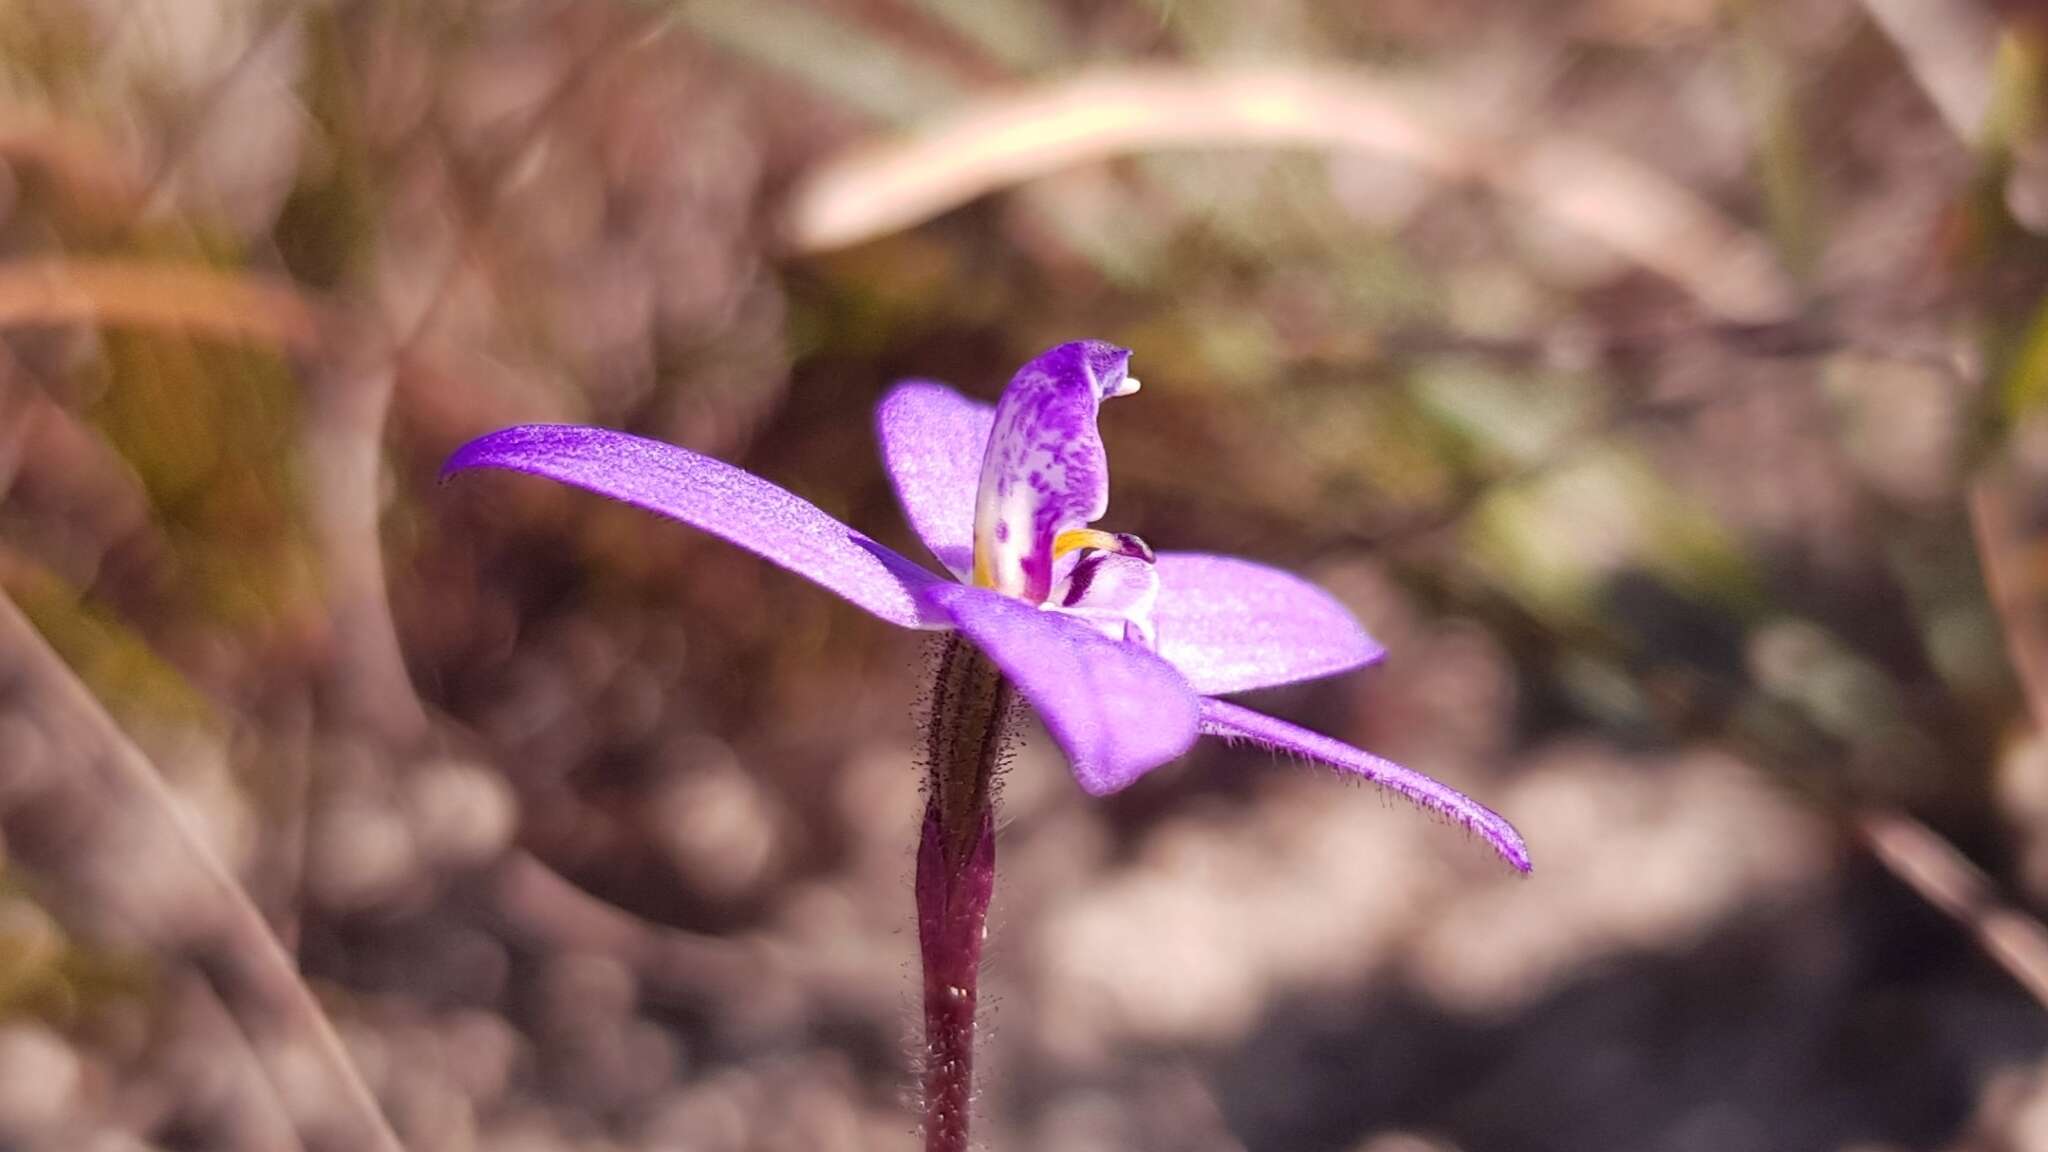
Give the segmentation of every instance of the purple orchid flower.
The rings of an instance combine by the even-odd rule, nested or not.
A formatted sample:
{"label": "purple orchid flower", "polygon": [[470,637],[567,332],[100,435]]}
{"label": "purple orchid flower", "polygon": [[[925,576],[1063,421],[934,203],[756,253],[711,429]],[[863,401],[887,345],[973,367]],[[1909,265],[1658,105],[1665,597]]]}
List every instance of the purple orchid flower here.
{"label": "purple orchid flower", "polygon": [[1526,846],[1509,822],[1467,796],[1423,774],[1216,697],[1348,671],[1380,660],[1385,652],[1332,597],[1294,576],[1244,560],[1191,553],[1156,553],[1135,536],[1089,528],[1107,511],[1107,462],[1095,419],[1102,400],[1138,391],[1123,348],[1092,340],[1056,346],[1022,367],[993,409],[927,380],[901,383],[883,399],[876,416],[884,458],[909,520],[948,575],[936,575],[782,489],[733,466],[671,445],[597,428],[537,424],[491,433],[457,450],[443,474],[491,466],[534,474],[591,490],[696,526],[809,578],[891,624],[954,634],[940,658],[926,738],[930,787],[914,873],[926,1025],[924,1128],[927,1152],[966,1152],[978,965],[994,877],[993,780],[1009,739],[1013,689],[1036,708],[1087,793],[1109,795],[1186,752],[1201,733],[1285,752],[1370,780],[1468,828],[1521,872],[1530,869]]}
{"label": "purple orchid flower", "polygon": [[885,395],[875,417],[884,458],[909,521],[950,577],[938,576],[794,495],[737,467],[675,446],[605,429],[563,424],[506,428],[468,443],[451,456],[443,475],[479,467],[507,468],[578,486],[696,526],[808,578],[891,624],[917,629],[958,631],[986,653],[1038,712],[1087,793],[1109,795],[1187,752],[1200,733],[1249,743],[1319,762],[1383,786],[1473,831],[1521,872],[1530,868],[1525,842],[1505,819],[1448,785],[1343,743],[1215,697],[1341,673],[1377,662],[1385,652],[1332,596],[1290,574],[1235,557],[1153,551],[1135,537],[1088,528],[1107,511],[1108,471],[1095,417],[1101,401],[1137,391],[1126,350],[1098,340],[1056,346],[1022,367],[993,409],[932,381],[905,381]]}

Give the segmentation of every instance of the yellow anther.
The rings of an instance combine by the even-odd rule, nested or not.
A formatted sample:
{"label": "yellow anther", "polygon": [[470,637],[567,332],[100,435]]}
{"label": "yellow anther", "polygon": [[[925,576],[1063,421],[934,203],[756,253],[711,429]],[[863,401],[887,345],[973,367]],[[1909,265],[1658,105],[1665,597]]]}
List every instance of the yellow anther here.
{"label": "yellow anther", "polygon": [[1054,540],[1054,558],[1060,557],[1077,550],[1090,549],[1121,556],[1135,557],[1150,563],[1156,559],[1152,550],[1140,537],[1126,533],[1112,533],[1091,529],[1073,529],[1059,533]]}
{"label": "yellow anther", "polygon": [[1095,529],[1071,529],[1058,533],[1054,542],[1054,558],[1061,557],[1071,552],[1083,549],[1092,549],[1119,554],[1125,550],[1115,534]]}

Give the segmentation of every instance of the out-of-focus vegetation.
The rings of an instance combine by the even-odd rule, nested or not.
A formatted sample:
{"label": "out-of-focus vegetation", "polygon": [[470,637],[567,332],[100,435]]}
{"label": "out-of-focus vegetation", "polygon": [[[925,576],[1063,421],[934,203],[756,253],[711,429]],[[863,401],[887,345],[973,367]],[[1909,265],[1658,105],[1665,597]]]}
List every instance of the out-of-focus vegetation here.
{"label": "out-of-focus vegetation", "polygon": [[408,1149],[877,1149],[914,1147],[908,1109],[916,643],[731,548],[594,499],[501,476],[435,485],[447,449],[504,423],[559,418],[627,428],[742,462],[910,550],[874,455],[868,410],[898,376],[936,376],[988,397],[1027,355],[1077,336],[1129,344],[1146,391],[1105,409],[1116,531],[1294,566],[1337,590],[1393,652],[1384,667],[1263,702],[1475,791],[1527,833],[1538,871],[1521,882],[1452,831],[1322,775],[1216,747],[1106,803],[1084,799],[1040,741],[1008,777],[980,1129],[993,1149],[1514,1150],[2048,1148],[2048,556],[2046,26],[2032,4],[1944,0],[1243,0],[436,0],[9,0],[0,11],[0,1147],[40,1149],[376,1147],[358,1087],[367,1087]]}

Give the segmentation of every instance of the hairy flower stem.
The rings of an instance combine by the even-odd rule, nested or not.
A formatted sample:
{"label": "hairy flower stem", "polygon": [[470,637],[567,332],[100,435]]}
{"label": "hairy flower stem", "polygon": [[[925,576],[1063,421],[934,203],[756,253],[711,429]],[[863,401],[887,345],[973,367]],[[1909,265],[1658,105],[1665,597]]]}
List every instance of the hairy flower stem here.
{"label": "hairy flower stem", "polygon": [[1009,744],[1016,711],[1012,690],[1001,674],[975,647],[949,636],[940,657],[926,733],[927,801],[916,866],[915,892],[924,988],[925,1040],[923,1082],[925,1152],[968,1152],[978,973],[988,907],[994,884],[994,781]]}

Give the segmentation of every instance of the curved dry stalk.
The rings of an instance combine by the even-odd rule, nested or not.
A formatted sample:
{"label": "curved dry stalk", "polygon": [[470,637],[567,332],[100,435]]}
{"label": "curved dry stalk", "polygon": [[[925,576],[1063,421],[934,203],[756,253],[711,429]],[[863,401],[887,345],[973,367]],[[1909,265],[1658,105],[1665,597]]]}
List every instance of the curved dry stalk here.
{"label": "curved dry stalk", "polygon": [[1792,309],[1793,291],[1766,242],[1672,180],[1597,144],[1552,133],[1530,133],[1515,139],[1480,137],[1463,130],[1408,89],[1355,71],[1269,67],[1194,69],[1161,67],[1104,70],[982,99],[906,136],[864,145],[812,171],[796,189],[785,213],[784,234],[799,252],[839,249],[919,223],[975,198],[1079,164],[1131,153],[1173,148],[1240,145],[1364,151],[1390,157],[1446,182],[1478,183],[1528,206],[1684,288],[1709,310],[1726,319],[1754,321],[1783,317]]}
{"label": "curved dry stalk", "polygon": [[[402,1145],[352,1063],[340,1037],[284,947],[234,876],[196,831],[154,764],[135,746],[8,597],[0,595],[0,680],[25,697],[25,706],[45,724],[81,738],[89,752],[64,765],[53,787],[76,790],[86,806],[126,806],[162,828],[183,858],[173,866],[191,870],[206,907],[198,938],[187,947],[247,1032],[299,1055],[329,1083],[348,1131],[335,1145],[384,1152],[403,1152]],[[92,844],[70,844],[67,851],[93,853]]]}
{"label": "curved dry stalk", "polygon": [[509,854],[491,873],[489,904],[513,932],[531,941],[564,950],[596,951],[622,962],[662,994],[704,1004],[729,1003],[742,996],[790,997],[798,994],[784,971],[766,959],[759,947],[720,937],[703,935],[644,920],[581,889],[529,853],[521,850]]}
{"label": "curved dry stalk", "polygon": [[262,340],[291,348],[312,348],[320,338],[321,312],[303,291],[285,282],[245,272],[226,271],[202,265],[118,259],[87,260],[51,259],[0,263],[0,328],[84,323],[182,330],[209,337]]}
{"label": "curved dry stalk", "polygon": [[2048,933],[2039,920],[2003,901],[1988,877],[1948,842],[1923,823],[1898,811],[1868,808],[1856,816],[1854,830],[1881,864],[1936,908],[1969,930],[1983,950],[2012,976],[2043,1006],[2048,1006]]}
{"label": "curved dry stalk", "polygon": [[1988,126],[1993,98],[1993,76],[2000,32],[1996,15],[1987,6],[1967,0],[1861,0],[1872,21],[1900,52],[1910,76],[1924,91],[1946,125],[1962,141],[1976,141]]}
{"label": "curved dry stalk", "polygon": [[171,1059],[168,1071],[172,1086],[168,1093],[155,1086],[137,1086],[132,1094],[146,1104],[142,1110],[130,1105],[121,1116],[122,1123],[147,1131],[175,1118],[178,1109],[191,1096],[205,1097],[204,1078],[225,1076],[232,1081],[240,1104],[227,1114],[226,1129],[213,1128],[231,1149],[259,1149],[265,1152],[307,1152],[283,1103],[274,1070],[266,1066],[249,1038],[212,986],[197,973],[190,973],[173,983],[170,990],[179,1031],[197,1034],[200,1044],[222,1054],[201,1063]]}
{"label": "curved dry stalk", "polygon": [[29,119],[16,115],[0,114],[0,158],[32,169],[44,175],[66,204],[95,216],[110,218],[130,216],[142,202],[143,183],[137,173],[116,155],[99,133],[74,123],[58,120]]}
{"label": "curved dry stalk", "polygon": [[2048,736],[2048,619],[2042,612],[2039,583],[2031,578],[2032,563],[2028,541],[2021,537],[2014,522],[2005,480],[1988,472],[1972,483],[1968,498],[1971,529],[1991,604],[1999,621],[2008,656],[2020,682],[2029,713],[2037,732]]}
{"label": "curved dry stalk", "polygon": [[314,370],[308,384],[303,441],[309,480],[308,514],[326,578],[326,594],[335,647],[331,680],[348,714],[366,723],[394,747],[409,747],[426,735],[428,716],[411,682],[388,599],[380,525],[380,489],[385,425],[398,369],[372,337],[364,340],[368,353],[335,348],[328,365]]}
{"label": "curved dry stalk", "polygon": [[[2004,968],[2043,1006],[2048,1008],[2048,926],[2003,899],[1990,879],[1947,840],[1913,817],[1890,809],[1868,808],[1855,813],[1851,826],[1879,863],[1929,903],[1970,932],[1987,955]],[[2026,575],[2025,542],[2018,537],[2002,478],[1988,471],[1971,485],[1968,500],[1973,539],[1989,594],[2036,730],[2048,734],[2048,629]]]}

